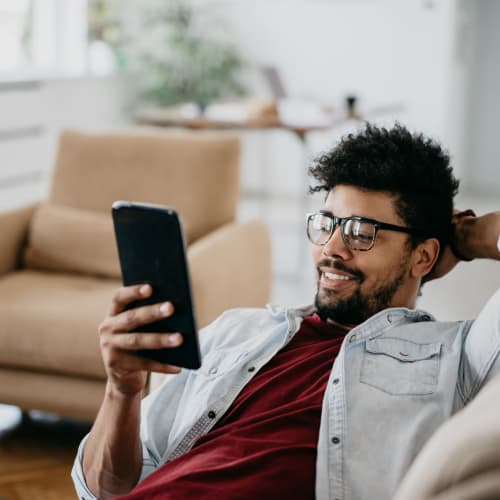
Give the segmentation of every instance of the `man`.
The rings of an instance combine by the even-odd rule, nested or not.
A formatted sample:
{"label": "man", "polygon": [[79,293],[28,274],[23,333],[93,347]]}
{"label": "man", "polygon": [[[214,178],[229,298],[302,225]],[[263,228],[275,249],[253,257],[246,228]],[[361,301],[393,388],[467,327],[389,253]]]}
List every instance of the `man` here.
{"label": "man", "polygon": [[[200,333],[204,363],[199,371],[180,370],[135,356],[135,350],[175,346],[183,340],[179,333],[131,334],[135,327],[174,313],[169,302],[125,312],[126,304],[151,294],[150,286],[120,288],[115,295],[108,316],[99,328],[101,349],[108,377],[104,401],[92,430],[80,447],[73,474],[80,498],[107,498],[126,493],[126,499],[206,498],[389,499],[421,447],[442,422],[465,405],[500,368],[500,292],[494,296],[475,322],[440,323],[414,306],[423,281],[446,274],[459,260],[480,257],[500,259],[497,243],[500,232],[500,212],[477,218],[469,212],[453,215],[453,198],[459,186],[449,167],[449,158],[437,144],[398,125],[390,130],[368,126],[360,134],[347,136],[333,151],[320,157],[311,172],[327,195],[322,211],[307,216],[307,234],[312,244],[318,287],[314,307],[229,310]],[[149,370],[170,374],[166,383],[140,403]]]}

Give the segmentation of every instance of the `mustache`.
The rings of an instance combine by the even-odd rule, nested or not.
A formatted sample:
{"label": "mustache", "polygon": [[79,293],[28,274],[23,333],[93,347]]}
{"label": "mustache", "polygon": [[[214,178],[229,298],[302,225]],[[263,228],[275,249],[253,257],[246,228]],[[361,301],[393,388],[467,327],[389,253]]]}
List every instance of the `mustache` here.
{"label": "mustache", "polygon": [[355,277],[362,283],[365,279],[365,275],[362,271],[355,269],[349,267],[341,261],[332,259],[325,258],[320,260],[318,264],[318,268],[323,267],[327,267],[348,273]]}

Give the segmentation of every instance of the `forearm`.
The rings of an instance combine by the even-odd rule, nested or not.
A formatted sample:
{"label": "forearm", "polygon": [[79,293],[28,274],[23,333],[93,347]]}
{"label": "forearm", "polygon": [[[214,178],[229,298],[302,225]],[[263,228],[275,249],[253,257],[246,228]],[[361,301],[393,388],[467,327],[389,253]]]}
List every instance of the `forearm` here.
{"label": "forearm", "polygon": [[178,333],[137,333],[136,330],[143,325],[171,316],[175,310],[170,302],[148,305],[127,309],[127,305],[151,296],[152,290],[151,285],[133,285],[128,287],[121,287],[114,294],[107,316],[98,328],[101,353],[108,378],[104,399],[94,425],[86,440],[79,449],[73,475],[77,489],[104,500],[130,491],[140,480],[143,469],[143,448],[140,437],[141,396],[147,382],[148,373],[155,372],[175,374],[182,370],[178,367],[165,364],[137,355],[137,350],[174,348],[182,344],[182,336]]}
{"label": "forearm", "polygon": [[487,258],[500,260],[499,237],[500,239],[500,212],[492,212],[479,217],[464,217],[457,226],[457,233],[455,243],[460,254],[467,258]]}
{"label": "forearm", "polygon": [[138,482],[142,468],[142,447],[139,434],[140,422],[140,407],[141,395],[125,396],[115,392],[108,383],[106,388],[104,400],[100,410],[85,446],[83,458],[83,469],[87,485],[92,492],[102,500],[121,494],[129,492]]}

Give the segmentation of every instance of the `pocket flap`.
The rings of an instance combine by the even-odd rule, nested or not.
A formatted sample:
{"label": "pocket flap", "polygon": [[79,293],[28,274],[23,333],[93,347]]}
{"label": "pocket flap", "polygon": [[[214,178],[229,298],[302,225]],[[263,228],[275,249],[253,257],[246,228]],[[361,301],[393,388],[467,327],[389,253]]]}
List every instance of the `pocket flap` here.
{"label": "pocket flap", "polygon": [[419,344],[399,338],[380,338],[376,339],[371,339],[366,342],[366,350],[373,354],[382,354],[387,355],[404,362],[410,362],[432,358],[433,357],[439,355],[441,349],[442,343],[436,342],[438,343]]}
{"label": "pocket flap", "polygon": [[199,370],[204,375],[211,378],[222,375],[231,370],[242,362],[244,362],[249,355],[249,352],[236,353],[232,350],[224,349],[215,349],[206,354],[203,358],[202,365]]}

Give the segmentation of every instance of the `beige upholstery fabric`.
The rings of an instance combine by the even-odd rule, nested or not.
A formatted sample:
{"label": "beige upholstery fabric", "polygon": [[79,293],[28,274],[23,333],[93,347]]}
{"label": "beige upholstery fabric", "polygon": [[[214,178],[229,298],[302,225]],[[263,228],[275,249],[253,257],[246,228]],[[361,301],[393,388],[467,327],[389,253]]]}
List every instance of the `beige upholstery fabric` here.
{"label": "beige upholstery fabric", "polygon": [[104,372],[100,356],[97,333],[98,326],[105,317],[112,293],[119,285],[119,281],[109,280],[100,280],[89,277],[24,270],[12,273],[0,280],[0,357],[0,366],[21,368],[90,377],[104,378]]}
{"label": "beige upholstery fabric", "polygon": [[97,410],[103,398],[105,385],[103,380],[79,377],[34,371],[4,368],[0,367],[0,383],[2,398],[10,404],[21,407],[24,411],[35,409],[86,420],[94,420]]}
{"label": "beige upholstery fabric", "polygon": [[393,500],[500,500],[500,374],[485,386],[474,400],[439,429],[423,449],[409,470]]}
{"label": "beige upholstery fabric", "polygon": [[234,220],[236,205],[239,195],[239,143],[236,137],[192,132],[170,133],[166,132],[89,134],[74,132],[65,132],[61,139],[50,199],[50,203],[86,210],[109,212],[112,202],[120,199],[169,205],[177,210],[182,218],[187,241],[191,242],[218,227]]}
{"label": "beige upholstery fabric", "polygon": [[51,204],[42,204],[37,208],[31,221],[27,248],[24,255],[24,264],[26,268],[85,274],[120,279],[120,271],[111,214],[82,210]]}
{"label": "beige upholstery fabric", "polygon": [[[262,306],[262,297],[267,295],[270,288],[271,263],[270,258],[270,244],[267,227],[262,221],[250,221],[246,223],[226,225],[206,237],[199,240],[188,249],[188,260],[190,271],[198,325],[202,327],[215,319],[223,310],[243,305],[258,307]],[[260,262],[259,266],[247,265],[253,261]],[[220,308],[223,303],[225,308]]]}
{"label": "beige upholstery fabric", "polygon": [[29,224],[33,213],[35,209],[35,206],[24,207],[0,214],[0,228],[1,232],[0,243],[0,276],[17,268],[21,261],[20,249],[25,243],[27,237]]}

